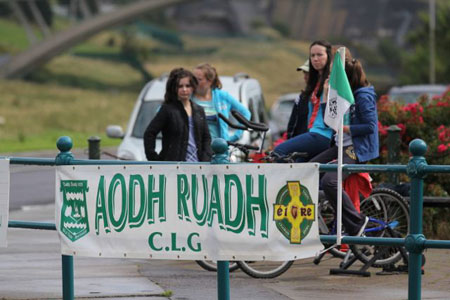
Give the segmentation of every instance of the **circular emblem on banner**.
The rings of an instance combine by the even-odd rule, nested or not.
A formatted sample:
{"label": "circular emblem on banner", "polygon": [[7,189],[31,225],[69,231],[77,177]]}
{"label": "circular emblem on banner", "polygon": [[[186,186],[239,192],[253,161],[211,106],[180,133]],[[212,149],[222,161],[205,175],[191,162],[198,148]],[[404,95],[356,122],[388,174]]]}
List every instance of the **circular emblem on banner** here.
{"label": "circular emblem on banner", "polygon": [[305,186],[301,185],[299,181],[289,181],[286,185],[281,188],[277,195],[276,201],[273,212],[274,216],[274,220],[279,231],[293,244],[301,244],[301,242],[309,233],[313,223],[315,221],[316,209],[309,192]]}

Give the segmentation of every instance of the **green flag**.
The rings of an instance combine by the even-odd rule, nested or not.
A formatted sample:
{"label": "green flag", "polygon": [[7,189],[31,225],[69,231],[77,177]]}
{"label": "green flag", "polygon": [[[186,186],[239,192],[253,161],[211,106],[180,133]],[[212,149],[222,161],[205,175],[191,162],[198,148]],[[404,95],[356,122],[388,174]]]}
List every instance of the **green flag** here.
{"label": "green flag", "polygon": [[329,81],[330,85],[329,95],[325,112],[324,121],[328,126],[332,128],[337,132],[341,123],[341,120],[348,109],[354,102],[354,98],[345,70],[342,57],[346,57],[340,53],[345,53],[345,47],[340,47],[337,52],[334,59]]}

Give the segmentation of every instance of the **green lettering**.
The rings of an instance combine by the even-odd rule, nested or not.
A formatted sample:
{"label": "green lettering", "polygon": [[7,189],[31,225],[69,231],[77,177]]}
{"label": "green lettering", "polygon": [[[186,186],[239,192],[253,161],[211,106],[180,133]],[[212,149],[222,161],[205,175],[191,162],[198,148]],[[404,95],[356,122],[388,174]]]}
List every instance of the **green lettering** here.
{"label": "green lettering", "polygon": [[211,227],[213,222],[214,214],[217,214],[218,222],[219,226],[221,229],[225,229],[223,223],[223,218],[221,205],[220,196],[220,190],[219,181],[217,177],[217,175],[213,175],[211,190],[210,205],[208,215],[208,226],[210,226]]}
{"label": "green lettering", "polygon": [[162,233],[160,232],[152,232],[154,233],[150,234],[148,241],[149,245],[151,249],[157,251],[161,251],[162,249],[162,247],[157,248],[154,243],[154,236],[157,235],[161,237],[162,237]]}
{"label": "green lettering", "polygon": [[194,232],[190,234],[189,235],[187,239],[188,248],[194,252],[200,252],[201,250],[201,243],[199,242],[196,243],[195,248],[193,244],[192,245],[192,240],[194,236],[197,237],[201,236],[197,233]]}
{"label": "green lettering", "polygon": [[[123,174],[117,173],[113,177],[111,182],[109,186],[108,197],[108,206],[109,218],[116,232],[120,232],[123,230],[126,224],[127,210],[127,193],[125,181]],[[118,219],[115,218],[116,212],[116,205],[115,201],[116,191],[119,186],[121,191],[121,204],[118,210],[120,213]]]}
{"label": "green lettering", "polygon": [[246,175],[246,185],[247,205],[246,209],[249,235],[255,235],[256,224],[256,211],[259,211],[261,224],[260,225],[261,236],[267,238],[268,236],[268,211],[267,196],[266,191],[267,181],[264,175],[258,175],[258,194],[255,196],[253,196],[254,187],[253,177],[250,175]]}
{"label": "green lettering", "polygon": [[[245,211],[244,202],[243,189],[240,181],[238,176],[234,174],[229,175],[225,175],[225,225],[228,231],[239,233],[243,230],[245,224],[244,215]],[[233,187],[235,188],[236,192],[236,208],[235,206],[236,215],[234,219],[232,219],[232,215],[233,209],[231,199]]]}
{"label": "green lettering", "polygon": [[[128,211],[129,215],[129,228],[140,227],[143,223],[145,218],[146,206],[146,198],[144,181],[140,175],[130,175],[129,192],[129,207]],[[135,189],[138,188],[140,204],[136,214],[136,204]]]}
{"label": "green lettering", "polygon": [[198,209],[199,203],[197,202],[198,200],[198,188],[197,177],[193,173],[192,178],[192,211],[193,215],[195,218],[198,225],[202,226],[205,224],[208,210],[208,192],[207,179],[205,175],[202,175],[203,189],[204,194],[203,201],[203,208],[202,208],[200,213],[199,214]]}
{"label": "green lettering", "polygon": [[176,234],[177,233],[173,232],[171,234],[171,250],[174,251],[181,251],[182,249],[177,247],[176,242]]}
{"label": "green lettering", "polygon": [[158,203],[158,217],[160,222],[166,222],[166,207],[165,203],[166,177],[163,175],[159,175],[159,189],[157,192],[155,189],[156,184],[155,183],[155,179],[153,175],[149,175],[148,178],[148,224],[152,224],[155,223],[155,218],[154,214],[155,208],[156,203]]}
{"label": "green lettering", "polygon": [[106,233],[110,233],[110,231],[107,214],[105,202],[104,176],[102,174],[99,181],[96,199],[95,227],[96,233],[98,235],[99,235],[100,227],[100,221],[102,218],[103,222],[103,226]]}
{"label": "green lettering", "polygon": [[178,205],[177,209],[178,217],[181,220],[186,219],[187,221],[191,221],[189,215],[187,202],[190,197],[189,185],[187,176],[184,174],[179,174],[177,177]]}

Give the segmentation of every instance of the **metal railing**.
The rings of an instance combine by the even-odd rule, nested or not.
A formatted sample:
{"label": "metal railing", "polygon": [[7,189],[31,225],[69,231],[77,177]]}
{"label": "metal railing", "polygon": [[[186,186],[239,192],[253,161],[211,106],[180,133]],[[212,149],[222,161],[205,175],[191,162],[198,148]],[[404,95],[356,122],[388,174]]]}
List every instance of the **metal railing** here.
{"label": "metal railing", "polygon": [[[410,215],[410,232],[406,238],[391,238],[357,237],[346,236],[342,238],[342,243],[388,246],[404,246],[409,253],[408,274],[408,300],[421,299],[421,278],[422,254],[425,248],[450,249],[450,240],[427,240],[422,233],[423,199],[423,180],[427,173],[450,173],[450,165],[427,165],[424,155],[428,147],[420,138],[411,142],[409,147],[412,157],[407,165],[344,165],[343,172],[372,172],[405,173],[411,178]],[[147,162],[105,160],[76,160],[70,151],[72,147],[72,140],[68,137],[61,137],[57,142],[57,146],[60,152],[55,159],[31,158],[19,158],[9,157],[10,164],[41,165],[51,166],[62,165],[115,165],[148,164]],[[63,299],[74,299],[73,256],[62,255],[62,261]],[[218,299],[225,300],[230,299],[230,294],[228,262],[219,260],[217,277],[218,291]],[[23,221],[9,221],[9,227],[20,228],[56,230],[55,224]],[[213,143],[214,158],[211,163],[216,164],[229,163],[227,154],[228,148],[225,141],[222,143]],[[336,242],[336,236],[322,236],[320,238],[322,242],[331,243]],[[336,165],[320,165],[320,171],[336,171]]]}

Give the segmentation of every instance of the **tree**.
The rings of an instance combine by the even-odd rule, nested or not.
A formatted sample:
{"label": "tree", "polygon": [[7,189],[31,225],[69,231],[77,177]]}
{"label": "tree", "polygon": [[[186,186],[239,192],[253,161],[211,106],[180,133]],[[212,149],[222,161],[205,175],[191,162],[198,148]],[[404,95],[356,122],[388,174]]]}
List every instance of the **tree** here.
{"label": "tree", "polygon": [[[400,80],[405,84],[412,83],[425,83],[429,81],[429,68],[430,64],[429,45],[430,41],[429,36],[429,17],[427,13],[422,13],[421,18],[422,22],[421,26],[411,33],[408,38],[408,44],[413,47],[412,53],[408,54],[402,63],[403,66]],[[448,83],[450,76],[450,56],[447,54],[450,47],[450,2],[446,1],[437,1],[436,14],[435,45],[436,53],[436,59],[435,63],[436,69],[436,82],[443,83]]]}

